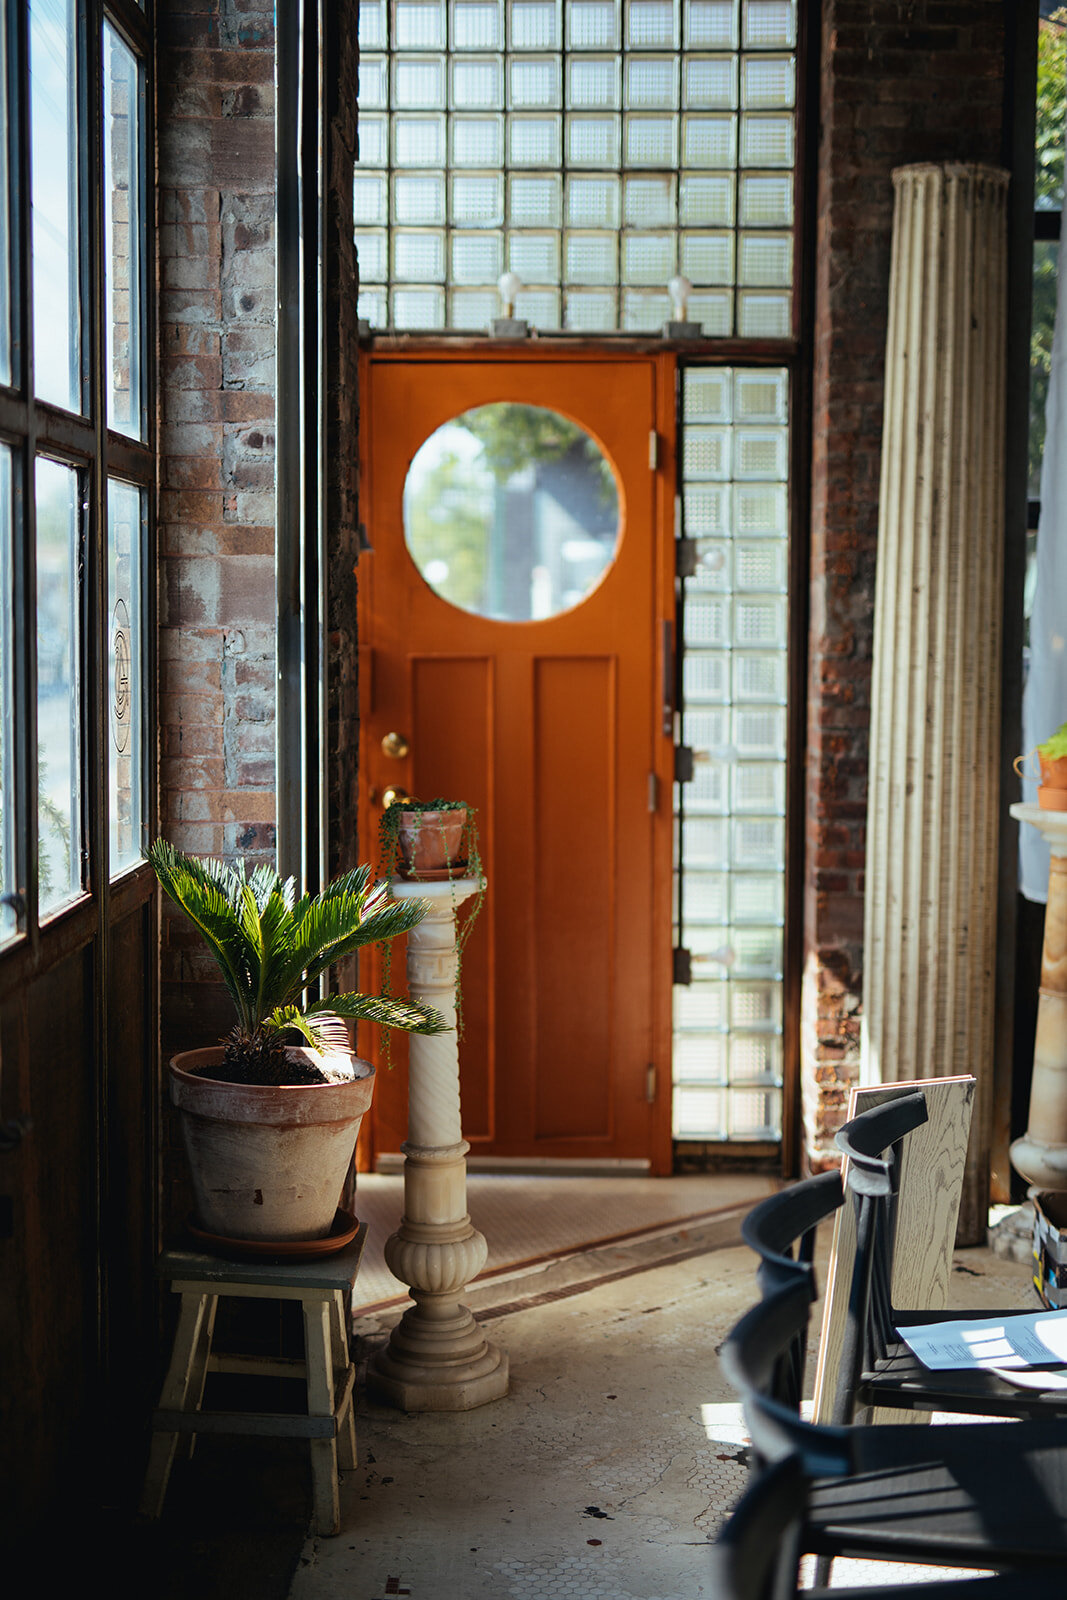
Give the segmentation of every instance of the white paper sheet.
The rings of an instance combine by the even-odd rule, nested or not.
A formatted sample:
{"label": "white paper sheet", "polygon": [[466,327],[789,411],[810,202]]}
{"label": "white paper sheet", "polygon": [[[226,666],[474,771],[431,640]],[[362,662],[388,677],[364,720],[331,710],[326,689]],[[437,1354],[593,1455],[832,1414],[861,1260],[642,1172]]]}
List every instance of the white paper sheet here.
{"label": "white paper sheet", "polygon": [[1067,1310],[1033,1313],[1021,1313],[1007,1318],[949,1321],[905,1327],[897,1330],[898,1335],[927,1368],[961,1370],[970,1368],[1019,1369],[1067,1362]]}

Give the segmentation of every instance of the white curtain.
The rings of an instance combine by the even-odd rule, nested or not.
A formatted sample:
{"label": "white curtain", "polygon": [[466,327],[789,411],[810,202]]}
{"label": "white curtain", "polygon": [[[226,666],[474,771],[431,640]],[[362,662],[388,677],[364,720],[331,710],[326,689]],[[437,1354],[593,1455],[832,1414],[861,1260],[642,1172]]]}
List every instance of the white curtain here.
{"label": "white curtain", "polygon": [[[1028,674],[1023,697],[1023,749],[1029,752],[1067,721],[1067,271],[1061,254],[1057,285],[1057,309],[1046,410],[1046,433],[1040,485],[1041,504],[1036,553],[1036,584],[1030,623],[1030,650]],[[1024,824],[1019,830],[1020,888],[1026,898],[1044,903],[1048,897],[1049,847],[1036,828]],[[1036,778],[1024,779],[1023,800],[1036,804]],[[1029,760],[1026,769],[1035,768],[1036,760]]]}

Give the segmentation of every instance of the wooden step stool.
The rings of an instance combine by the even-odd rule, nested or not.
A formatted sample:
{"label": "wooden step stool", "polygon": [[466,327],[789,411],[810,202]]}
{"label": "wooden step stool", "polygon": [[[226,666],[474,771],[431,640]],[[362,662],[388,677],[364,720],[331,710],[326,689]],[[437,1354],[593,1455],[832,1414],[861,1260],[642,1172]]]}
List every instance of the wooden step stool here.
{"label": "wooden step stool", "polygon": [[[171,1359],[153,1419],[153,1434],[140,1511],[154,1520],[161,1512],[180,1434],[189,1436],[189,1455],[200,1433],[306,1438],[310,1444],[313,1498],[313,1532],[336,1536],[340,1528],[338,1472],[357,1465],[353,1399],[354,1367],[350,1358],[348,1336],[351,1296],[366,1236],[364,1223],[352,1243],[334,1256],[286,1261],[255,1258],[240,1262],[184,1250],[168,1250],[161,1255],[156,1272],[182,1299]],[[212,1339],[218,1296],[297,1300],[303,1305],[305,1360],[212,1353]],[[307,1414],[206,1411],[202,1407],[206,1377],[209,1371],[306,1379]]]}

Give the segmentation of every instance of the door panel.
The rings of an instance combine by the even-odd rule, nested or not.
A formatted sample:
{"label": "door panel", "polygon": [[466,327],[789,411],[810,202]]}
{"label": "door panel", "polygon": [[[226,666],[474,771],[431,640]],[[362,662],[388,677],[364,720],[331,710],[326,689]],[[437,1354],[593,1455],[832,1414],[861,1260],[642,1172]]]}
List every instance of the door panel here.
{"label": "door panel", "polygon": [[[444,794],[476,805],[489,894],[462,961],[464,1035],[460,1050],[465,1133],[475,1155],[648,1160],[656,1171],[669,1164],[669,1129],[649,1085],[669,1081],[671,740],[662,719],[661,626],[673,616],[669,509],[672,505],[671,388],[664,358],[394,358],[374,355],[366,363],[363,386],[364,509],[373,551],[360,565],[360,637],[371,658],[361,675],[364,852],[375,857],[380,791],[397,783],[422,799]],[[424,580],[405,543],[402,494],[411,461],[425,440],[451,418],[498,400],[554,411],[585,428],[611,464],[619,499],[620,533],[613,561],[584,599],[555,615],[514,622],[459,609]],[[582,505],[534,471],[541,499],[520,531],[501,511],[513,479],[497,478],[497,524],[511,541],[533,538],[551,510],[580,544]],[[399,1149],[407,1124],[403,1069],[378,1078],[373,1153]],[[403,733],[411,749],[402,761],[386,757],[380,741],[391,731]],[[649,453],[653,429],[664,441],[657,463]]]}

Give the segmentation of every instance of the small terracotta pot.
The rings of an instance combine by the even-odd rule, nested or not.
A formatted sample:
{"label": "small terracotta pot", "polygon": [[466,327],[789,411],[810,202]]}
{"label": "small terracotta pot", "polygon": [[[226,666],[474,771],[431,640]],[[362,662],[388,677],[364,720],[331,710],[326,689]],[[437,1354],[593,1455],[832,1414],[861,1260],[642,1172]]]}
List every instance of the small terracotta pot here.
{"label": "small terracotta pot", "polygon": [[400,810],[397,835],[401,858],[398,875],[407,879],[428,879],[444,877],[451,871],[466,866],[463,852],[467,815],[466,807],[445,810]]}
{"label": "small terracotta pot", "polygon": [[[1067,756],[1050,759],[1041,754],[1039,749],[1038,756],[1041,772],[1041,784],[1045,787],[1050,789],[1067,791]],[[1059,807],[1050,807],[1050,809],[1062,809]]]}
{"label": "small terracotta pot", "polygon": [[1037,793],[1040,807],[1052,811],[1067,811],[1067,787],[1054,787],[1047,785],[1039,785]]}
{"label": "small terracotta pot", "polygon": [[363,1115],[370,1108],[375,1072],[367,1062],[352,1058],[356,1076],[350,1080],[306,1085],[269,1086],[228,1084],[197,1071],[221,1064],[225,1050],[218,1047],[180,1053],[169,1063],[171,1099],[179,1109],[198,1222],[209,1233],[237,1240],[299,1241],[326,1238],[333,1224]]}

